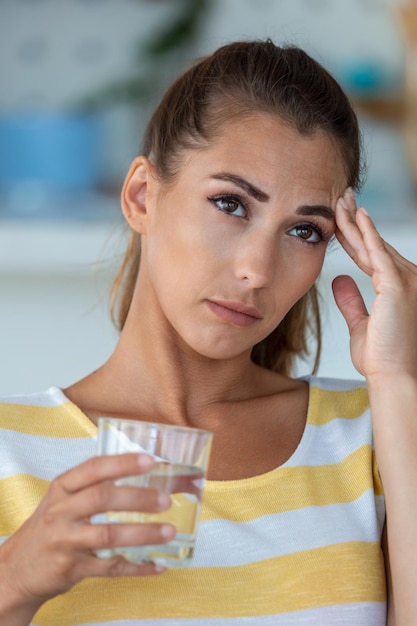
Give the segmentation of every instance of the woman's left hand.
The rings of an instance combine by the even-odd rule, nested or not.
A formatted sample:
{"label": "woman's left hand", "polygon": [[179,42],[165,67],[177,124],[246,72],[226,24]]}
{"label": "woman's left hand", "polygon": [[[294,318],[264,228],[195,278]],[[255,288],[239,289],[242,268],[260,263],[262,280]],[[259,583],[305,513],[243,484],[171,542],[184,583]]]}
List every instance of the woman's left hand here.
{"label": "woman's left hand", "polygon": [[336,209],[337,238],[345,250],[362,271],[371,277],[375,297],[369,314],[358,288],[353,279],[348,276],[338,276],[333,282],[333,291],[336,302],[346,321],[349,329],[351,357],[357,371],[368,379],[377,376],[394,376],[400,374],[406,374],[417,377],[417,266],[405,259],[393,248],[382,239],[365,210],[361,208],[357,210],[353,191],[348,189],[343,198],[339,199]]}

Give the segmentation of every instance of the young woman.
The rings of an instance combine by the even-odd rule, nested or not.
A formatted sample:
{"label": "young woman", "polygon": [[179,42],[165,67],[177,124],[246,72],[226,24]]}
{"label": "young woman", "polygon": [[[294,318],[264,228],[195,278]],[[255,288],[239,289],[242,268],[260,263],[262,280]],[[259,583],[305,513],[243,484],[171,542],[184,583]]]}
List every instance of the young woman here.
{"label": "young woman", "polygon": [[[0,537],[0,622],[5,625],[119,625],[200,626],[321,624],[412,626],[417,623],[417,489],[417,269],[381,239],[365,210],[356,208],[353,189],[360,183],[360,142],[356,117],[340,87],[321,66],[298,48],[281,48],[269,41],[231,43],[196,64],[174,83],[151,119],[145,138],[143,155],[134,160],[122,190],[122,208],[131,232],[127,253],[115,285],[115,300],[121,333],[114,353],[100,369],[65,390],[55,388],[27,397],[5,399],[1,409]],[[144,454],[94,459],[97,417],[104,415],[193,426],[213,431],[214,441],[195,557],[190,569],[164,571],[152,564],[136,565],[118,556],[107,560],[95,556],[97,548],[170,542],[176,531],[171,525],[143,524],[91,525],[90,516],[107,510],[158,511],[169,508],[169,496],[152,490],[116,487],[116,478],[149,471],[153,461]],[[327,245],[334,236],[372,281],[376,296],[369,315],[353,280],[343,275],[334,281],[334,295],[350,330],[352,360],[368,383],[291,377],[293,360],[307,351],[309,333],[320,333],[315,283],[321,271]]]}

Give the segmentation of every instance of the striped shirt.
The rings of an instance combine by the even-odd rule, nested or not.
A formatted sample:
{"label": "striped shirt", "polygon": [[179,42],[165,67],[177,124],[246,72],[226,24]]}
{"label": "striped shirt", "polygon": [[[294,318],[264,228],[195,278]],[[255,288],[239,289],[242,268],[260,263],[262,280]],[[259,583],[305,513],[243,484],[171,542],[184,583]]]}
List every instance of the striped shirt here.
{"label": "striped shirt", "polygon": [[[292,456],[277,469],[248,479],[228,481],[207,481],[195,554],[191,567],[169,571],[157,577],[105,579],[86,579],[68,592],[45,603],[31,621],[35,626],[131,626],[141,624],[160,626],[285,626],[317,624],[321,626],[380,626],[386,625],[386,596],[383,558],[380,543],[385,514],[383,493],[374,454],[371,421],[366,388],[362,382],[312,378],[307,421],[301,441]],[[44,392],[23,397],[4,398],[0,408],[0,541],[7,539],[35,509],[54,477],[95,454],[97,429],[94,424],[55,387]]]}

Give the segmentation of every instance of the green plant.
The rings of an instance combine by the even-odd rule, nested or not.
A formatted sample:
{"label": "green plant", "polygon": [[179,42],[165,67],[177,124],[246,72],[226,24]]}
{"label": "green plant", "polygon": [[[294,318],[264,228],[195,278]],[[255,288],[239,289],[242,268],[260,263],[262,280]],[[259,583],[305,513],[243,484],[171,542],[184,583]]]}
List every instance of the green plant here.
{"label": "green plant", "polygon": [[178,57],[180,52],[187,52],[195,43],[200,33],[203,20],[214,0],[172,0],[177,6],[177,14],[168,25],[164,25],[159,31],[153,33],[146,39],[138,44],[136,55],[136,68],[128,79],[113,82],[98,91],[83,98],[80,104],[82,108],[90,109],[101,108],[108,105],[120,102],[147,102],[161,87],[165,79],[165,69],[173,57]]}

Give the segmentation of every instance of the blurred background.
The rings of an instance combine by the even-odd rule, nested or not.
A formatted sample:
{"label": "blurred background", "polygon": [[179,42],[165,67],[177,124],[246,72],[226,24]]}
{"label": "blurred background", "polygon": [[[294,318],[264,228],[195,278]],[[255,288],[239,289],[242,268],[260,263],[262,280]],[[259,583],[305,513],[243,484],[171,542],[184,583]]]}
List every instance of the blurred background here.
{"label": "blurred background", "polygon": [[[333,73],[349,94],[360,117],[368,165],[367,179],[361,198],[384,236],[402,253],[417,263],[417,4],[416,0],[169,0],[0,0],[0,395],[37,391],[52,385],[67,386],[101,364],[110,354],[118,337],[108,315],[108,289],[123,254],[125,235],[119,207],[119,196],[123,178],[133,157],[140,152],[141,136],[150,111],[170,81],[197,56],[212,52],[217,46],[238,38],[271,37],[275,43],[294,43],[303,47]],[[329,250],[322,279],[324,347],[320,375],[358,377],[349,360],[347,331],[330,295],[330,278],[342,272],[356,277],[369,305],[373,301],[369,282],[335,244]],[[309,363],[300,363],[299,374],[309,372]]]}

